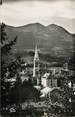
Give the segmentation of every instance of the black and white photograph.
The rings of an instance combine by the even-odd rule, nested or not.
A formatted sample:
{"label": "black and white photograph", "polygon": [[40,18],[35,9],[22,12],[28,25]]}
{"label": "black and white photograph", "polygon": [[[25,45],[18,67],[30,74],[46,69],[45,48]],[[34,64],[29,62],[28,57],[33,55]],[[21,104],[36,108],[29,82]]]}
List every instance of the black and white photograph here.
{"label": "black and white photograph", "polygon": [[1,47],[0,54],[0,77],[0,117],[75,117],[75,0],[0,0],[0,49]]}

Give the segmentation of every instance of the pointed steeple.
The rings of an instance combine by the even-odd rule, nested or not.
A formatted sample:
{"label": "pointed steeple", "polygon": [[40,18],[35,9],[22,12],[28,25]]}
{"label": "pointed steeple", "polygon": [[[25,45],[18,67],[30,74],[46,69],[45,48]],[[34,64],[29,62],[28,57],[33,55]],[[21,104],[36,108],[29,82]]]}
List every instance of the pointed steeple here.
{"label": "pointed steeple", "polygon": [[36,44],[35,50],[35,54],[34,59],[39,60],[38,51],[37,46]]}
{"label": "pointed steeple", "polygon": [[37,83],[38,86],[39,84],[39,57],[38,53],[37,44],[35,48],[34,60],[33,73],[33,77],[36,77]]}

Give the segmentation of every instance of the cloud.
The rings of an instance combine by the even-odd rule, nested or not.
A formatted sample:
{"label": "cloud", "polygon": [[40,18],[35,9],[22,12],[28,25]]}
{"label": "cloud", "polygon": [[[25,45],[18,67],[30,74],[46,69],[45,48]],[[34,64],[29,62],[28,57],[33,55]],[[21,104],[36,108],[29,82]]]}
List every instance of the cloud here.
{"label": "cloud", "polygon": [[74,1],[72,0],[1,0],[4,2],[17,2],[22,1],[20,2],[25,1],[46,1],[50,2],[61,1]]}
{"label": "cloud", "polygon": [[[42,0],[40,1],[22,1],[22,0],[19,2],[12,2],[12,5],[10,2],[6,3],[5,3],[1,6],[0,15],[0,19],[8,24],[16,26],[23,25],[30,23],[39,22],[45,25],[51,24],[52,23],[56,23],[60,25],[62,25],[68,29],[68,30],[73,31],[74,31],[74,26],[75,28],[74,24],[75,14],[75,2],[71,0],[54,0],[54,3],[53,0],[51,1],[53,2],[49,2],[46,0],[44,3]],[[73,20],[73,25],[72,22],[72,18]]]}
{"label": "cloud", "polygon": [[75,5],[74,8],[72,4],[69,3],[71,2],[57,2],[53,3],[43,2],[19,2],[21,3],[16,3],[10,4],[12,3],[6,4],[4,4],[1,10],[2,10],[2,14],[4,15],[5,14],[6,16],[9,15],[11,16],[12,14],[12,17],[22,16],[23,19],[24,16],[29,17],[33,17],[31,18],[37,17],[35,18],[39,17],[43,18],[44,17],[54,17],[52,16],[71,18],[75,18],[75,11],[74,13],[75,9]]}

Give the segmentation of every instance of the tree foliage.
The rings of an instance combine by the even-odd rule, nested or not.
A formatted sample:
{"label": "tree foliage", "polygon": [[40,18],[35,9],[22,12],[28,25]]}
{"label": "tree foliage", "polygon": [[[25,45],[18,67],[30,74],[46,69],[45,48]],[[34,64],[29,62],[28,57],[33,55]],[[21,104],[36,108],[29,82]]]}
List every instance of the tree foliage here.
{"label": "tree foliage", "polygon": [[10,83],[5,82],[6,79],[10,78],[10,71],[9,73],[10,66],[9,63],[6,67],[5,65],[7,60],[8,61],[8,59],[6,59],[6,57],[7,55],[10,60],[9,56],[10,52],[10,50],[11,50],[13,45],[16,43],[17,37],[17,36],[12,40],[8,39],[7,32],[6,34],[5,28],[6,30],[6,26],[3,22],[1,25],[1,106],[4,106],[8,104],[8,100],[10,87]]}
{"label": "tree foliage", "polygon": [[17,40],[17,36],[12,40],[8,39],[7,32],[6,34],[5,28],[6,30],[6,26],[3,22],[1,25],[1,60],[2,66],[5,62],[5,59],[4,58],[9,55],[10,51],[11,50],[13,45],[15,44]]}

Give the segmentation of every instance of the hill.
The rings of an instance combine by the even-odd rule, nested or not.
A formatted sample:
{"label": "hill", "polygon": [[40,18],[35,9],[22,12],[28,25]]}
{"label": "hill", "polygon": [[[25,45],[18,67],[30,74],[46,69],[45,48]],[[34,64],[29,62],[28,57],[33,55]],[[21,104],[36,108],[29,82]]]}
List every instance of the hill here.
{"label": "hill", "polygon": [[11,41],[17,34],[18,38],[17,42],[16,44],[13,49],[13,50],[22,52],[28,50],[34,50],[35,44],[36,42],[38,45],[39,51],[43,53],[47,53],[53,56],[72,56],[74,49],[74,45],[75,35],[72,34],[67,31],[63,28],[57,25],[53,24],[46,26],[41,25],[43,24],[37,23],[33,23],[35,24],[30,24],[18,27],[6,26],[6,31],[9,38]]}

